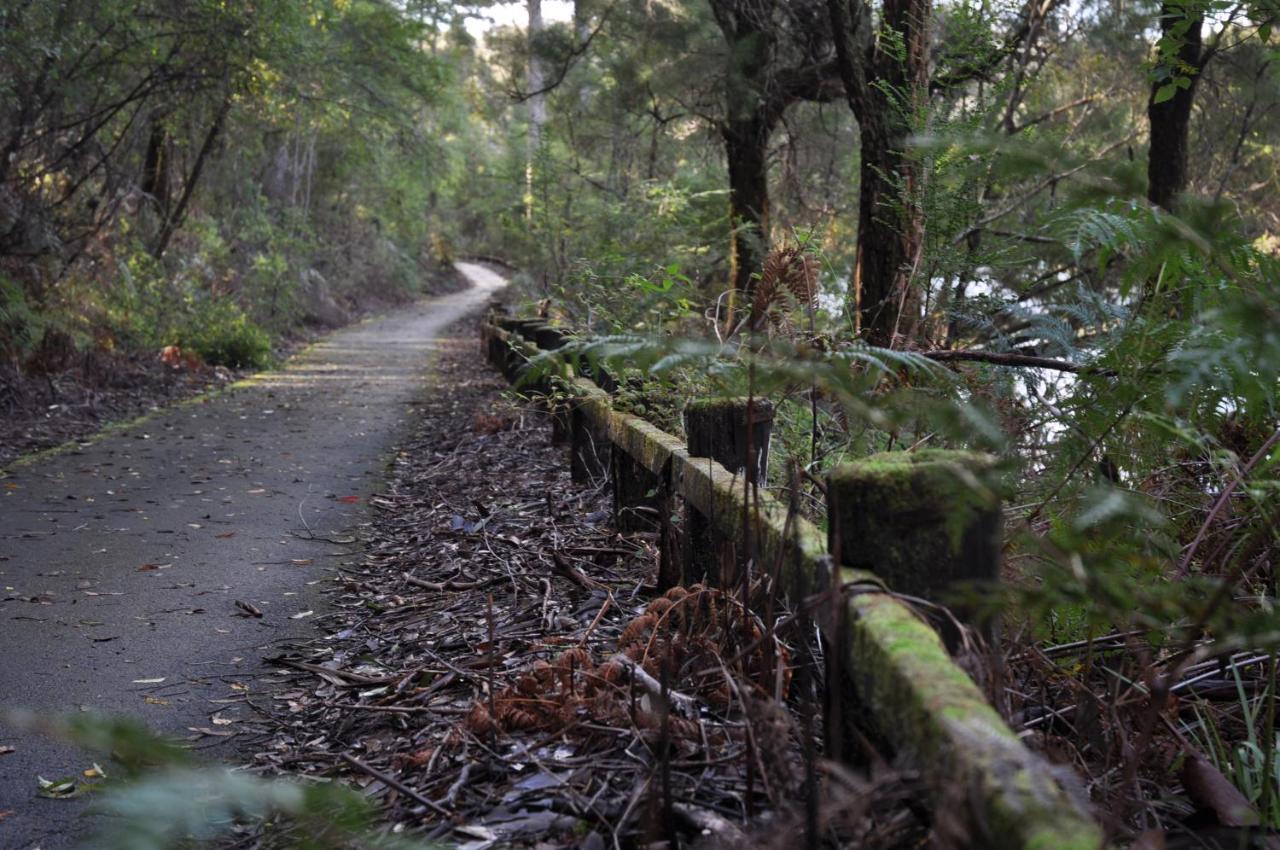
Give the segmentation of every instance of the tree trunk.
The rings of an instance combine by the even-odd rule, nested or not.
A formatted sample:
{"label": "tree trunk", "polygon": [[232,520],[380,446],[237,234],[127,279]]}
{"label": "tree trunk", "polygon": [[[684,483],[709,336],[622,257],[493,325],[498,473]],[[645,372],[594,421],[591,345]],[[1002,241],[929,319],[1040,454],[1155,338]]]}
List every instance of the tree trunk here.
{"label": "tree trunk", "polygon": [[177,204],[172,213],[165,219],[151,254],[158,259],[162,257],[172,237],[185,218],[186,210],[206,164],[223,129],[232,104],[232,95],[228,92],[206,134]]}
{"label": "tree trunk", "polygon": [[[1147,110],[1150,128],[1150,145],[1148,157],[1148,201],[1170,212],[1176,208],[1178,198],[1187,188],[1188,170],[1189,127],[1196,86],[1203,66],[1202,15],[1191,19],[1186,32],[1181,38],[1174,65],[1167,77],[1158,77],[1152,84]],[[1182,5],[1167,2],[1161,4],[1160,21],[1162,36],[1172,38],[1171,30],[1186,20]],[[1189,78],[1187,88],[1175,88],[1173,96],[1159,103],[1155,102],[1161,87],[1171,84],[1175,75]]]}
{"label": "tree trunk", "polygon": [[159,217],[162,222],[168,218],[170,205],[169,166],[168,159],[168,135],[161,118],[155,116],[151,122],[143,169],[141,188],[143,192],[154,200]]}
{"label": "tree trunk", "polygon": [[723,128],[730,187],[731,263],[731,284],[742,293],[750,293],[754,285],[753,275],[759,273],[769,246],[769,198],[767,153],[771,127],[759,114],[744,120],[729,120]]}
{"label": "tree trunk", "polygon": [[883,121],[878,117],[860,124],[861,161],[857,251],[852,282],[852,295],[857,325],[871,345],[892,346],[896,336],[912,338],[918,318],[920,298],[911,284],[912,272],[923,238],[922,220],[907,195],[914,186],[914,169],[904,153],[908,132],[898,121]]}
{"label": "tree trunk", "polygon": [[537,53],[537,40],[544,27],[541,0],[527,0],[527,12],[528,16],[527,35],[528,48],[530,52],[527,72],[529,91],[529,122],[526,173],[525,209],[526,219],[532,219],[535,197],[534,189],[536,160],[542,144],[543,132],[547,119],[546,95],[542,91],[545,81],[541,59]]}
{"label": "tree trunk", "polygon": [[[899,337],[911,340],[915,335],[922,298],[911,280],[923,246],[924,226],[917,200],[919,173],[906,148],[916,110],[924,106],[928,95],[928,21],[931,0],[885,0],[881,35],[873,56],[873,67],[880,84],[869,87],[871,113],[861,122],[860,214],[857,258],[854,277],[854,299],[859,302],[860,320],[872,345],[893,346]],[[899,36],[904,51],[896,56],[886,49],[888,32]]]}
{"label": "tree trunk", "polygon": [[885,0],[879,37],[871,40],[869,7],[857,0],[827,0],[837,49],[837,62],[849,104],[859,123],[861,147],[859,217],[856,260],[850,287],[851,308],[857,330],[873,345],[892,346],[900,339],[910,339],[916,334],[922,299],[911,281],[923,246],[923,220],[917,201],[920,174],[906,148],[917,110],[925,106],[928,93],[928,22],[931,0]]}

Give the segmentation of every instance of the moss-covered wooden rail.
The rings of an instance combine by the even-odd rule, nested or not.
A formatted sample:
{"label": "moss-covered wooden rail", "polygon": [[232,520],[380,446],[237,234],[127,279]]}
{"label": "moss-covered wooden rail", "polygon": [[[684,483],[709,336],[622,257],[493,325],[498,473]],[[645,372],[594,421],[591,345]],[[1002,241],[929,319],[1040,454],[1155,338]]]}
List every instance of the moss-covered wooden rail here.
{"label": "moss-covered wooden rail", "polygon": [[[895,528],[892,510],[887,525],[865,530],[856,524],[868,522],[867,499],[911,499],[925,490],[951,487],[954,479],[982,474],[984,458],[941,452],[922,453],[913,458],[881,455],[833,474],[828,482],[832,540],[804,518],[788,517],[787,506],[763,491],[747,501],[748,478],[708,457],[695,457],[680,439],[633,415],[614,410],[608,393],[593,381],[565,372],[558,381],[571,398],[572,455],[584,473],[602,474],[619,462],[627,464],[623,473],[648,475],[644,494],[677,494],[722,534],[736,540],[746,531],[753,537],[760,564],[781,564],[786,588],[797,575],[811,588],[824,578],[837,579],[844,590],[843,610],[822,625],[830,659],[828,690],[850,695],[836,703],[842,715],[828,718],[829,736],[839,739],[841,726],[871,730],[928,780],[937,805],[963,811],[970,847],[1090,850],[1104,846],[1104,835],[1079,798],[1063,788],[1050,766],[1025,746],[963,670],[954,663],[938,633],[913,610],[885,589],[899,581],[926,597],[951,580],[982,577],[995,561],[990,548],[998,537],[998,504],[973,504],[961,528],[932,511],[917,512]],[[495,316],[481,326],[488,360],[514,382],[541,350],[537,342],[554,342],[544,322]],[[892,551],[898,575],[886,575],[881,559],[893,558]],[[664,552],[665,580],[677,578]]]}

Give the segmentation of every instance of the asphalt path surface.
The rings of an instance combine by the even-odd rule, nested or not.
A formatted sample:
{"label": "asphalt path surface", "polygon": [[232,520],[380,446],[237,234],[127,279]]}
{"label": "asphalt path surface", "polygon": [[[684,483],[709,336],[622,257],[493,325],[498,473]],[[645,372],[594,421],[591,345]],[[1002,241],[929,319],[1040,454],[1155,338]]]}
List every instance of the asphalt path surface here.
{"label": "asphalt path surface", "polygon": [[[352,531],[382,481],[387,459],[424,389],[432,348],[445,327],[482,304],[503,279],[481,266],[458,264],[474,288],[404,307],[393,314],[335,332],[274,371],[217,395],[171,408],[90,443],[16,467],[0,486],[0,709],[24,709],[46,717],[93,711],[138,718],[157,730],[213,745],[222,755],[235,756],[236,738],[224,736],[245,716],[245,707],[220,702],[262,667],[262,659],[284,638],[309,634],[311,618],[322,611],[319,587],[330,566],[353,553]],[[58,848],[78,845],[86,836],[85,799],[53,800],[37,797],[37,775],[52,779],[83,774],[93,759],[69,745],[0,722],[0,848]],[[263,614],[251,616],[237,601]]]}

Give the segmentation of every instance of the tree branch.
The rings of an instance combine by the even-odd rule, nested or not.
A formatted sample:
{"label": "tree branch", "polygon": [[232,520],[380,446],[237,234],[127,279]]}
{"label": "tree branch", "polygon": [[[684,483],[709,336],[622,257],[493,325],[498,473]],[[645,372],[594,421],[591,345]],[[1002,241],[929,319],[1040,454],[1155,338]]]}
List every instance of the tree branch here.
{"label": "tree branch", "polygon": [[832,35],[836,50],[836,65],[851,110],[859,121],[864,120],[869,100],[866,66],[857,47],[868,40],[870,33],[870,12],[861,0],[828,0],[828,11],[832,27]]}
{"label": "tree branch", "polygon": [[614,8],[612,4],[601,14],[599,22],[595,28],[591,30],[583,41],[575,45],[562,60],[552,80],[535,91],[523,92],[516,90],[509,93],[515,103],[523,103],[534,97],[551,92],[562,84],[568,73],[580,58],[587,52],[598,33],[602,30]]}
{"label": "tree branch", "polygon": [[976,350],[957,349],[922,352],[922,355],[937,362],[982,362],[1005,366],[1032,368],[1040,368],[1073,373],[1092,372],[1103,375],[1114,375],[1113,370],[1095,370],[1087,365],[1037,356]]}
{"label": "tree branch", "polygon": [[974,80],[985,79],[1006,59],[1015,54],[1038,29],[1041,22],[1046,19],[1063,0],[1032,0],[1027,5],[1018,26],[1006,35],[1001,46],[988,56],[967,64],[953,72],[935,77],[929,83],[930,93],[941,93]]}

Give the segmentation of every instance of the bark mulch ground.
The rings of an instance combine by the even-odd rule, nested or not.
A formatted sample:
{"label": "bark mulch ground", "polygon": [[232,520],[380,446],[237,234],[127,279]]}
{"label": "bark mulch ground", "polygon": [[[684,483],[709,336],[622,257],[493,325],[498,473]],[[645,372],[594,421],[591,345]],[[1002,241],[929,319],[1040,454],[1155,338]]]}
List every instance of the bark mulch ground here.
{"label": "bark mulch ground", "polygon": [[273,711],[276,729],[261,745],[256,768],[262,772],[341,776],[383,804],[389,830],[411,829],[459,846],[622,847],[751,842],[752,846],[802,847],[806,821],[854,846],[910,846],[925,833],[903,802],[920,791],[888,772],[871,781],[820,760],[817,662],[806,640],[782,637],[719,590],[698,586],[657,595],[655,536],[614,532],[607,485],[584,486],[570,482],[565,448],[550,446],[550,427],[536,411],[511,399],[500,377],[484,368],[472,323],[444,341],[431,388],[419,407],[416,430],[397,455],[386,492],[374,498],[363,562],[343,568],[333,591],[334,610],[320,623],[327,634],[280,656]]}

